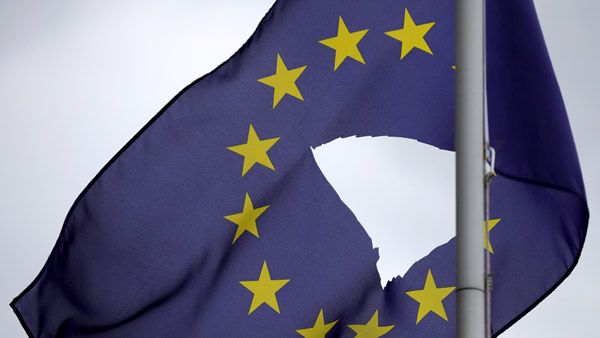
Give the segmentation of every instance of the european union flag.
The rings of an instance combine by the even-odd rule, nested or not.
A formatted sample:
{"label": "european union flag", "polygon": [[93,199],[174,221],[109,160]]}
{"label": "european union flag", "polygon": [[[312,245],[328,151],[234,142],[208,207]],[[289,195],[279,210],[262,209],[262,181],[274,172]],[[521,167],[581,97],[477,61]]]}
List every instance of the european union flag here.
{"label": "european union flag", "polygon": [[[47,263],[32,284],[11,304],[31,337],[455,337],[455,241],[451,239],[414,264],[404,276],[395,278],[382,290],[376,266],[378,254],[366,232],[321,173],[310,149],[344,136],[391,136],[409,138],[451,151],[454,145],[454,3],[430,0],[303,0],[279,0],[265,17],[253,36],[229,61],[181,91],[102,170],[75,201]],[[482,252],[490,250],[495,275],[492,306],[492,330],[497,336],[544,298],[570,273],[579,257],[586,231],[588,215],[585,193],[568,121],[531,1],[507,0],[487,3],[487,97],[490,141],[498,153],[491,199],[492,230],[482,241]]]}

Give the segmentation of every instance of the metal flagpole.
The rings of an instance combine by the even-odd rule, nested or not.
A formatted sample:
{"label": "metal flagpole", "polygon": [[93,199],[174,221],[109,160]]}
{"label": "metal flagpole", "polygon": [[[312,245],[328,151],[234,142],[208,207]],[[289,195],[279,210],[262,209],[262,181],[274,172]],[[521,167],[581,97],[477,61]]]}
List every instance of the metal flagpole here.
{"label": "metal flagpole", "polygon": [[483,338],[485,334],[484,246],[484,152],[484,0],[456,0],[456,40],[455,44],[456,62],[456,94],[455,137],[456,159],[456,277],[457,288],[457,338]]}

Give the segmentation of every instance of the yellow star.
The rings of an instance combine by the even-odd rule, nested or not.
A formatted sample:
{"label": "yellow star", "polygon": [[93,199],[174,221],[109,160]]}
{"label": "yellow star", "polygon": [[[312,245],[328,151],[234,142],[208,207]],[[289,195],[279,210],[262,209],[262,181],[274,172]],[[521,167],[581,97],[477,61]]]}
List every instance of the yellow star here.
{"label": "yellow star", "polygon": [[325,336],[338,321],[339,320],[326,324],[324,322],[323,310],[321,309],[315,324],[312,328],[300,329],[296,331],[305,338],[325,338]]}
{"label": "yellow star", "polygon": [[240,281],[240,283],[254,294],[248,316],[257,308],[264,303],[268,305],[278,313],[280,312],[275,293],[281,289],[286,284],[290,281],[290,279],[272,280],[268,268],[265,260],[258,281]]}
{"label": "yellow star", "polygon": [[301,100],[304,100],[295,82],[306,68],[308,66],[305,66],[289,70],[287,68],[279,54],[277,54],[277,58],[276,73],[273,75],[259,79],[258,81],[274,88],[273,110],[283,97],[288,94]]}
{"label": "yellow star", "polygon": [[246,144],[228,147],[227,149],[244,156],[242,175],[243,176],[252,168],[254,164],[258,163],[275,171],[275,169],[266,152],[280,139],[280,137],[262,140],[259,139],[251,123]]}
{"label": "yellow star", "polygon": [[248,193],[246,193],[244,205],[243,210],[241,213],[224,216],[226,219],[238,225],[232,244],[246,231],[247,231],[259,238],[258,230],[257,229],[256,220],[269,206],[269,205],[254,209],[253,205]]}
{"label": "yellow star", "polygon": [[427,24],[415,25],[415,24],[407,9],[405,9],[404,28],[402,29],[386,32],[384,33],[391,37],[402,42],[401,59],[402,59],[415,47],[433,55],[433,54],[426,42],[424,38],[425,35],[436,22],[425,23]]}
{"label": "yellow star", "polygon": [[378,310],[376,310],[374,314],[368,322],[367,324],[361,325],[360,324],[348,325],[348,327],[357,333],[355,338],[377,338],[382,336],[389,332],[395,325],[387,326],[382,326],[381,328],[378,324]]}
{"label": "yellow star", "polygon": [[437,288],[434,279],[430,270],[429,269],[426,279],[424,289],[406,292],[406,294],[415,300],[420,303],[418,311],[416,324],[418,324],[428,313],[432,311],[447,321],[447,316],[442,303],[442,300],[450,294],[456,287],[451,287]]}
{"label": "yellow star", "polygon": [[[486,249],[486,242],[487,244],[487,248],[489,248],[490,253],[494,254],[494,252],[490,242],[486,231],[484,229],[484,249]],[[490,219],[489,222],[489,229],[490,231],[499,223],[501,219]],[[484,222],[484,227],[485,225],[485,220]]]}
{"label": "yellow star", "polygon": [[361,55],[357,45],[367,32],[368,29],[350,33],[347,28],[341,16],[339,17],[338,36],[318,41],[322,44],[335,50],[334,72],[338,67],[348,56],[364,64],[365,62]]}

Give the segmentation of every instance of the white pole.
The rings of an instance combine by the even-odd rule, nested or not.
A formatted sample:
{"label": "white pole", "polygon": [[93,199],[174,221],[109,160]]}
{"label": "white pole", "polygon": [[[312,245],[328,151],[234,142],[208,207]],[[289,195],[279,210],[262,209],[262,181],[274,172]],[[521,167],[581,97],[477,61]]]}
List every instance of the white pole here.
{"label": "white pole", "polygon": [[484,65],[484,0],[456,0],[456,49],[456,107],[455,124],[456,172],[456,272],[457,294],[457,338],[481,338],[485,336],[484,243],[483,223],[484,217]]}

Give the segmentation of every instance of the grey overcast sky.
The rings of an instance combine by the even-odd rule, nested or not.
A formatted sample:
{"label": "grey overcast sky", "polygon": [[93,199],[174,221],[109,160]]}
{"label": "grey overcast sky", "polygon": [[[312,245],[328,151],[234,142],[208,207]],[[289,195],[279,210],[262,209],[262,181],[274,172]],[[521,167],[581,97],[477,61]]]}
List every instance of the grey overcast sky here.
{"label": "grey overcast sky", "polygon": [[[36,277],[52,248],[68,210],[80,192],[102,167],[138,130],[187,84],[213,69],[232,54],[245,42],[273,2],[268,0],[172,1],[136,0],[129,1],[35,0],[0,1],[0,247],[0,337],[26,337],[8,303]],[[600,13],[600,2],[587,0],[537,0],[538,13],[566,104],[579,154],[587,190],[591,217],[586,243],[579,265],[565,282],[533,311],[505,333],[502,337],[597,337],[595,321],[600,294],[594,284],[599,280],[600,236],[595,215],[600,206],[600,161],[597,157],[600,137],[596,129],[600,124],[598,99],[600,71],[595,62],[600,51],[596,16]],[[403,243],[394,247],[385,240],[390,236],[377,227],[378,220],[386,218],[385,210],[405,203],[405,219],[428,224],[431,204],[436,205],[436,215],[452,215],[453,154],[433,151],[413,141],[378,139],[336,142],[316,150],[316,155],[326,175],[381,248],[383,276],[403,273],[411,262],[422,256],[453,233],[453,221],[438,231],[442,235],[429,244]],[[417,198],[391,196],[394,191],[409,190],[415,186],[435,189],[436,195],[426,194]],[[367,169],[355,165],[354,155],[382,167],[380,178],[364,175]],[[409,167],[400,164],[399,156],[417,164]],[[411,254],[399,253],[396,247],[402,247]],[[398,180],[397,184],[387,185],[388,180]]]}

